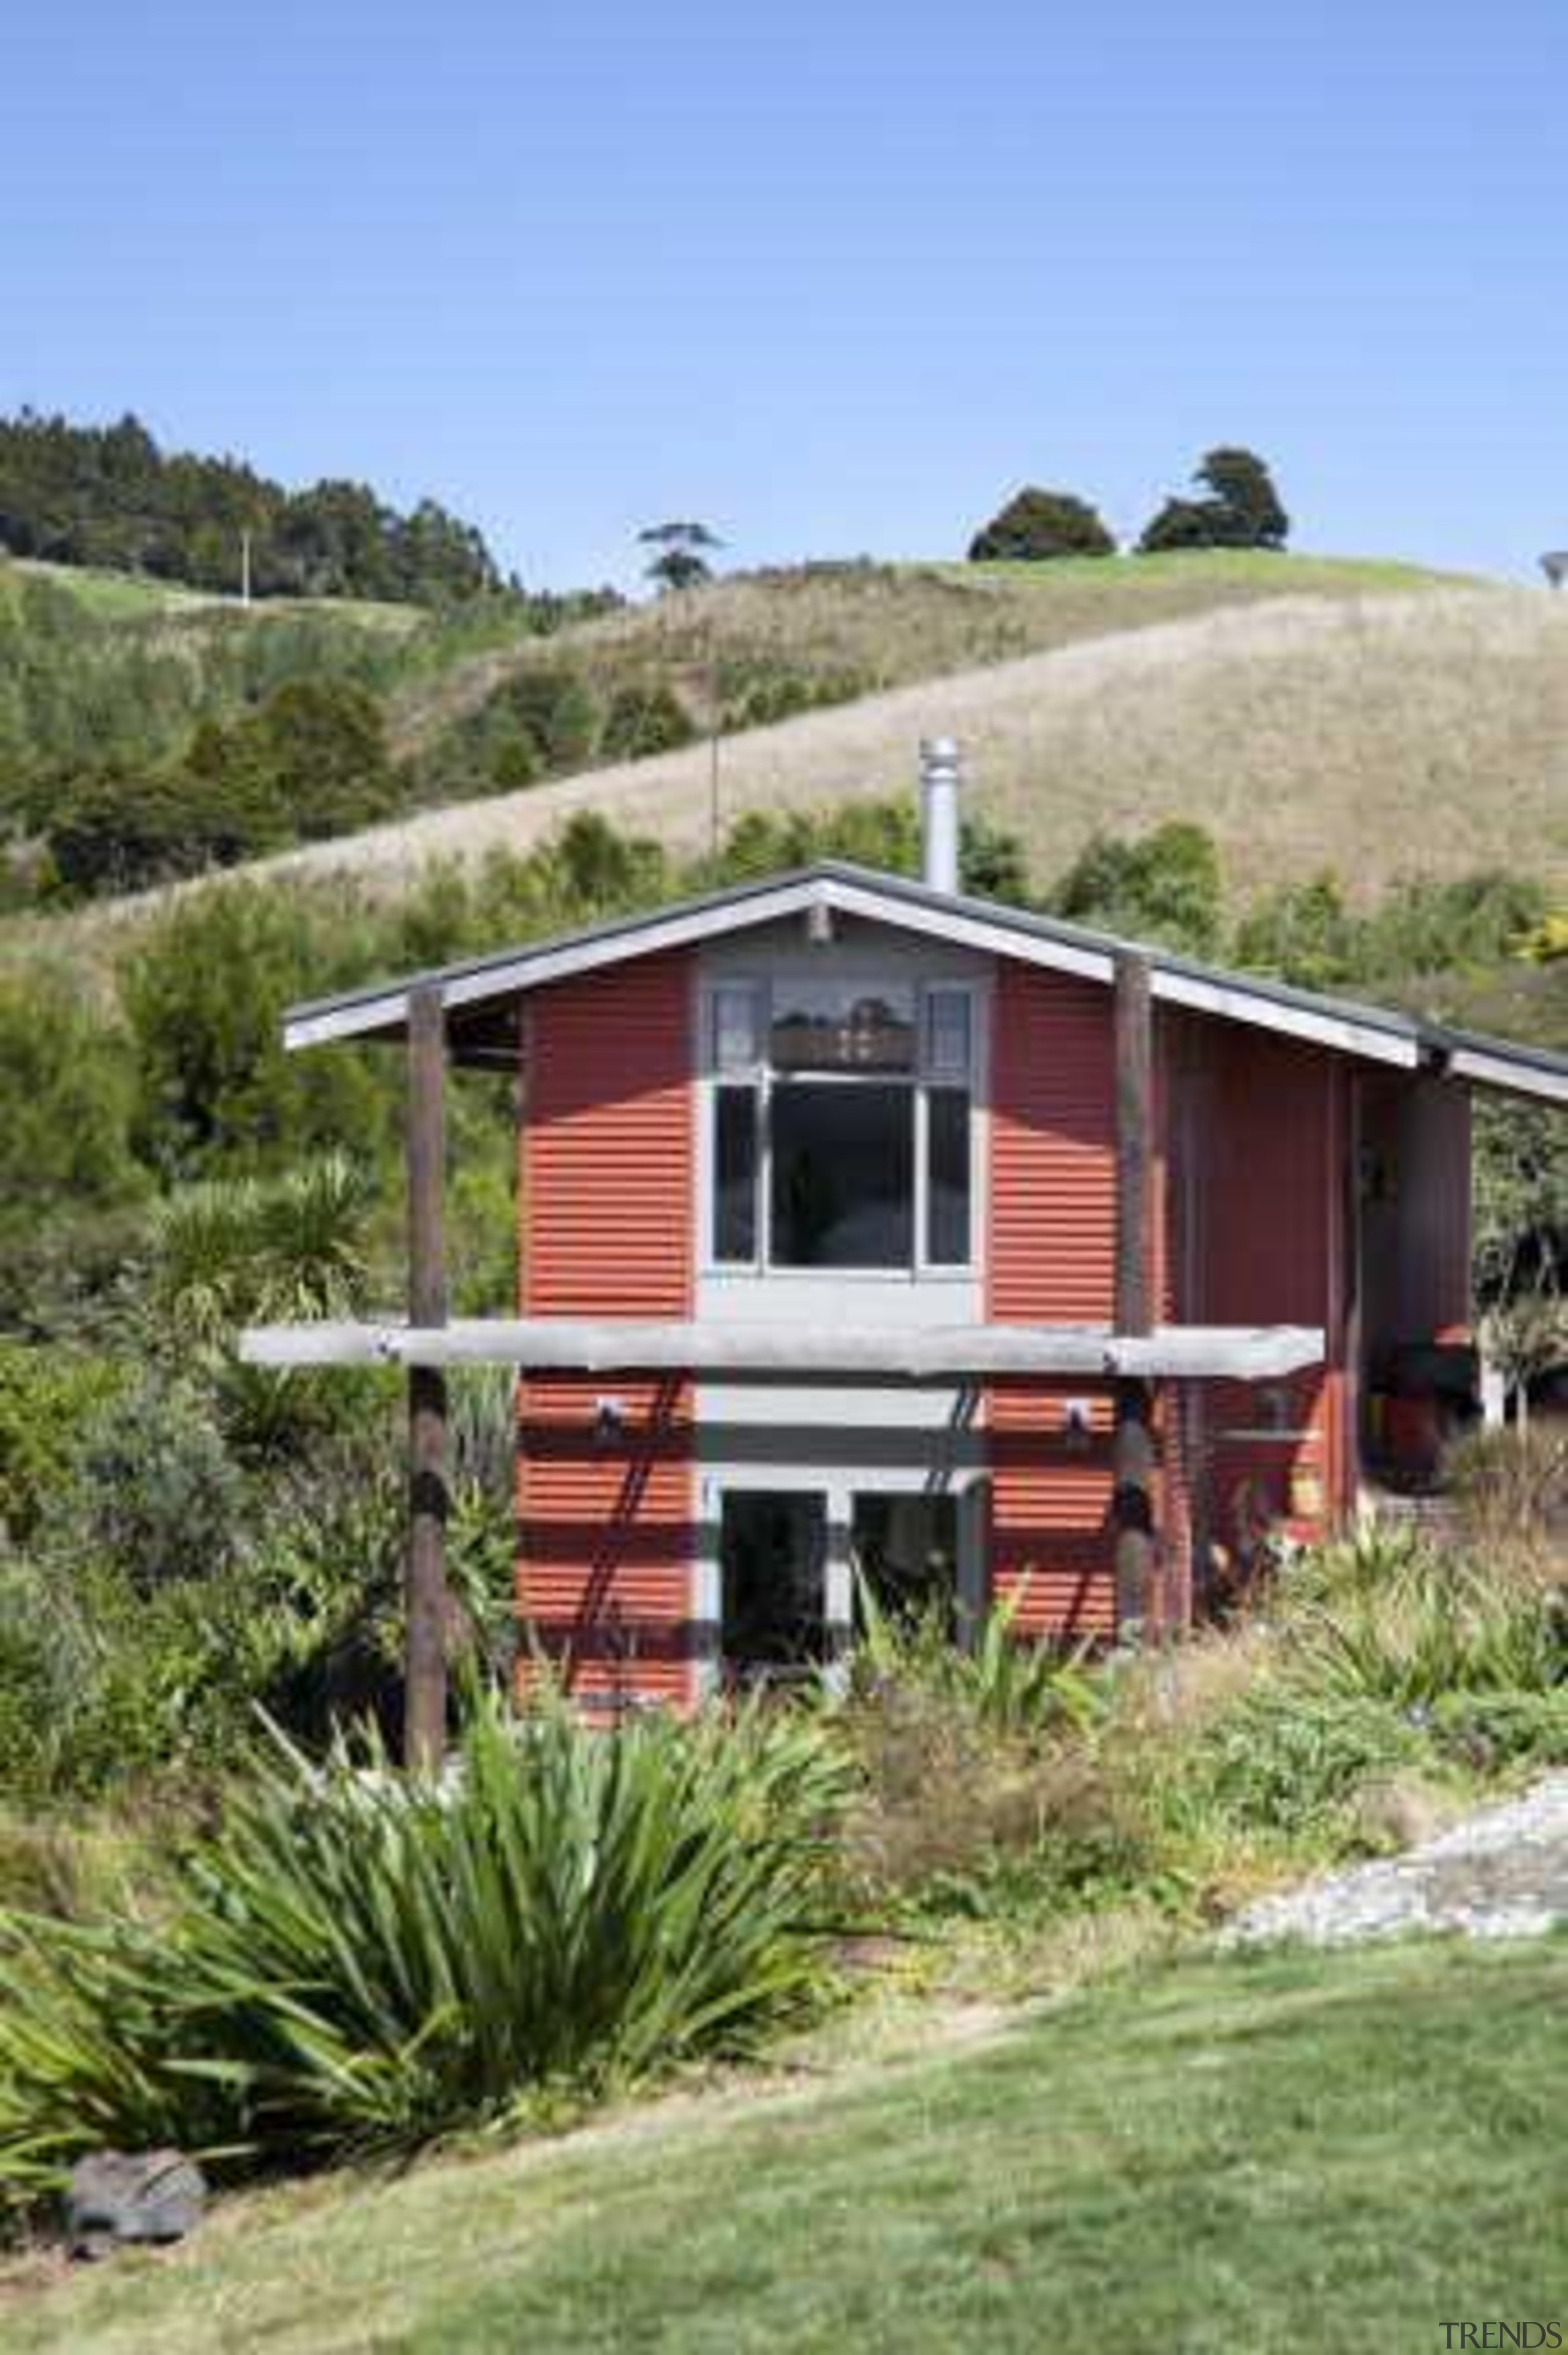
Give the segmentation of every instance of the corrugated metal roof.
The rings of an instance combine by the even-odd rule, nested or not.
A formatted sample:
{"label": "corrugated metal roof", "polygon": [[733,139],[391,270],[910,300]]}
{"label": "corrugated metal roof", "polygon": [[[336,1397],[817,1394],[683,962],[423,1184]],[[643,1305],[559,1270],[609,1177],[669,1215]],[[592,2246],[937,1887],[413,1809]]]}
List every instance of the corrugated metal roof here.
{"label": "corrugated metal roof", "polygon": [[1424,1060],[1448,1065],[1459,1076],[1568,1102],[1568,1055],[1417,1020],[1399,1010],[1294,986],[972,895],[941,893],[914,879],[836,861],[823,861],[496,953],[299,1005],[286,1016],[285,1041],[294,1049],[341,1039],[401,1035],[409,995],[417,988],[438,988],[459,1031],[518,995],[576,973],[774,920],[818,901],[848,914],[928,932],[1107,982],[1118,958],[1132,954],[1148,958],[1158,998],[1232,1019],[1302,1035],[1344,1050],[1413,1067]]}

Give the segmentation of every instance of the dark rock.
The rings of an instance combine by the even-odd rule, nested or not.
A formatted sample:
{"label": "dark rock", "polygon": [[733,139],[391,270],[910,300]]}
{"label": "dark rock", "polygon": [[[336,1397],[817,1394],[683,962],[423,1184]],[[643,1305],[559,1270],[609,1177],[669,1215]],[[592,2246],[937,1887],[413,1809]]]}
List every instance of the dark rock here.
{"label": "dark rock", "polygon": [[70,2255],[86,2261],[108,2255],[119,2245],[136,2243],[165,2244],[183,2239],[194,2230],[204,2213],[207,2188],[198,2168],[175,2149],[164,2149],[143,2153],[98,2152],[81,2160],[72,2171],[66,2194],[66,2235]]}

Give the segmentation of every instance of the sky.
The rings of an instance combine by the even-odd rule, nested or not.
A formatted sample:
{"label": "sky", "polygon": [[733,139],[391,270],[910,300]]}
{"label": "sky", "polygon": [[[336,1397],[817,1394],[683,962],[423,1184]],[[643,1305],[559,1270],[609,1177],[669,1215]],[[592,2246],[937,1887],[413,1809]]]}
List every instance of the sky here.
{"label": "sky", "polygon": [[1568,537],[1568,14],[1563,0],[273,0],[249,9],[213,0],[15,0],[0,18],[0,400],[100,420],[134,410],[166,445],[237,453],[291,483],[350,474],[402,505],[428,493],[473,520],[531,586],[631,580],[638,527],[673,516],[706,519],[740,565],[832,556],[948,556],[1022,481],[1077,490],[1131,532],[1214,442],[1243,440],[1270,459],[1303,548],[1521,574]]}

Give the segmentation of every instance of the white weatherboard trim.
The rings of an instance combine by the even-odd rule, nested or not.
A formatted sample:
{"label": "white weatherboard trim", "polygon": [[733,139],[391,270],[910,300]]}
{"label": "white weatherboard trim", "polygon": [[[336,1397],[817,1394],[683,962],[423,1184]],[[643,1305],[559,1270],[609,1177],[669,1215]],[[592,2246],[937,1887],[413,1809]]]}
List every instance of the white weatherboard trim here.
{"label": "white weatherboard trim", "polygon": [[1154,967],[1151,977],[1151,992],[1157,999],[1218,1017],[1271,1029],[1345,1052],[1412,1069],[1419,1064],[1421,1050],[1416,1038],[1339,1015],[1279,1000],[1187,973]]}
{"label": "white weatherboard trim", "polygon": [[824,884],[832,905],[838,912],[929,935],[954,945],[997,954],[1107,983],[1114,976],[1115,961],[1108,953],[1062,942],[959,911],[932,906],[864,886],[828,878]]}
{"label": "white weatherboard trim", "polygon": [[660,1371],[911,1381],[1052,1374],[1083,1377],[1277,1378],[1321,1362],[1326,1346],[1323,1329],[1299,1327],[1164,1327],[1147,1336],[1118,1335],[1106,1327],[978,1325],[895,1329],[885,1326],[825,1324],[817,1329],[758,1323],[611,1320],[472,1319],[423,1328],[386,1321],[303,1323],[250,1327],[240,1337],[241,1361],[264,1366],[499,1364],[536,1371],[605,1374]]}
{"label": "white weatherboard trim", "polygon": [[[821,900],[828,886],[814,879],[759,893],[731,908],[694,911],[663,919],[656,918],[606,937],[519,953],[516,957],[450,976],[440,983],[441,1001],[449,1012],[633,957],[691,944],[718,930],[778,921]],[[409,989],[403,986],[354,1003],[290,1018],[285,1023],[284,1044],[291,1050],[387,1028],[406,1018]]]}
{"label": "white weatherboard trim", "polygon": [[[765,925],[814,906],[1036,966],[1107,984],[1114,978],[1116,960],[1110,953],[974,915],[966,910],[936,906],[835,877],[819,875],[759,891],[742,900],[650,919],[604,936],[528,951],[439,982],[443,1003],[450,1012],[637,957],[692,945],[718,934]],[[1151,986],[1156,999],[1406,1069],[1415,1069],[1421,1059],[1420,1041],[1405,1031],[1251,990],[1241,976],[1226,981],[1161,965],[1152,960]],[[348,1004],[291,1017],[285,1023],[284,1044],[292,1050],[386,1029],[406,1019],[408,992],[406,985]],[[1568,1086],[1549,1076],[1537,1082],[1510,1061],[1465,1050],[1478,1080],[1557,1099]]]}
{"label": "white weatherboard trim", "polygon": [[1476,1048],[1456,1047],[1449,1057],[1447,1067],[1450,1077],[1560,1103],[1568,1103],[1568,1073],[1517,1061],[1510,1057],[1489,1053]]}

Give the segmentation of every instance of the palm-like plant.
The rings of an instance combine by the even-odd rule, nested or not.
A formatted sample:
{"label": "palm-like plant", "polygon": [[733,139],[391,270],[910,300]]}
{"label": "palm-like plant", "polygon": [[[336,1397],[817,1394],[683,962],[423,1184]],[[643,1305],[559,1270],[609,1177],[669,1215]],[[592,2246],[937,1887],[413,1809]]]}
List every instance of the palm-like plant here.
{"label": "palm-like plant", "polygon": [[317,1768],[281,1743],[237,1792],[222,1829],[187,1853],[168,1918],[89,1930],[15,1915],[0,1923],[0,2187],[36,2197],[83,2147],[163,2140],[240,2160],[319,2160],[363,2150],[405,2150],[450,2130],[506,2121],[543,2088],[590,2091],[701,2052],[742,2051],[823,1993],[832,1828],[849,1795],[851,1770],[822,1725],[753,1709],[686,1725],[659,1715],[600,1735],[551,1703],[518,1724],[499,1698],[474,1702],[455,1768],[442,1780],[397,1775],[374,1738]]}

